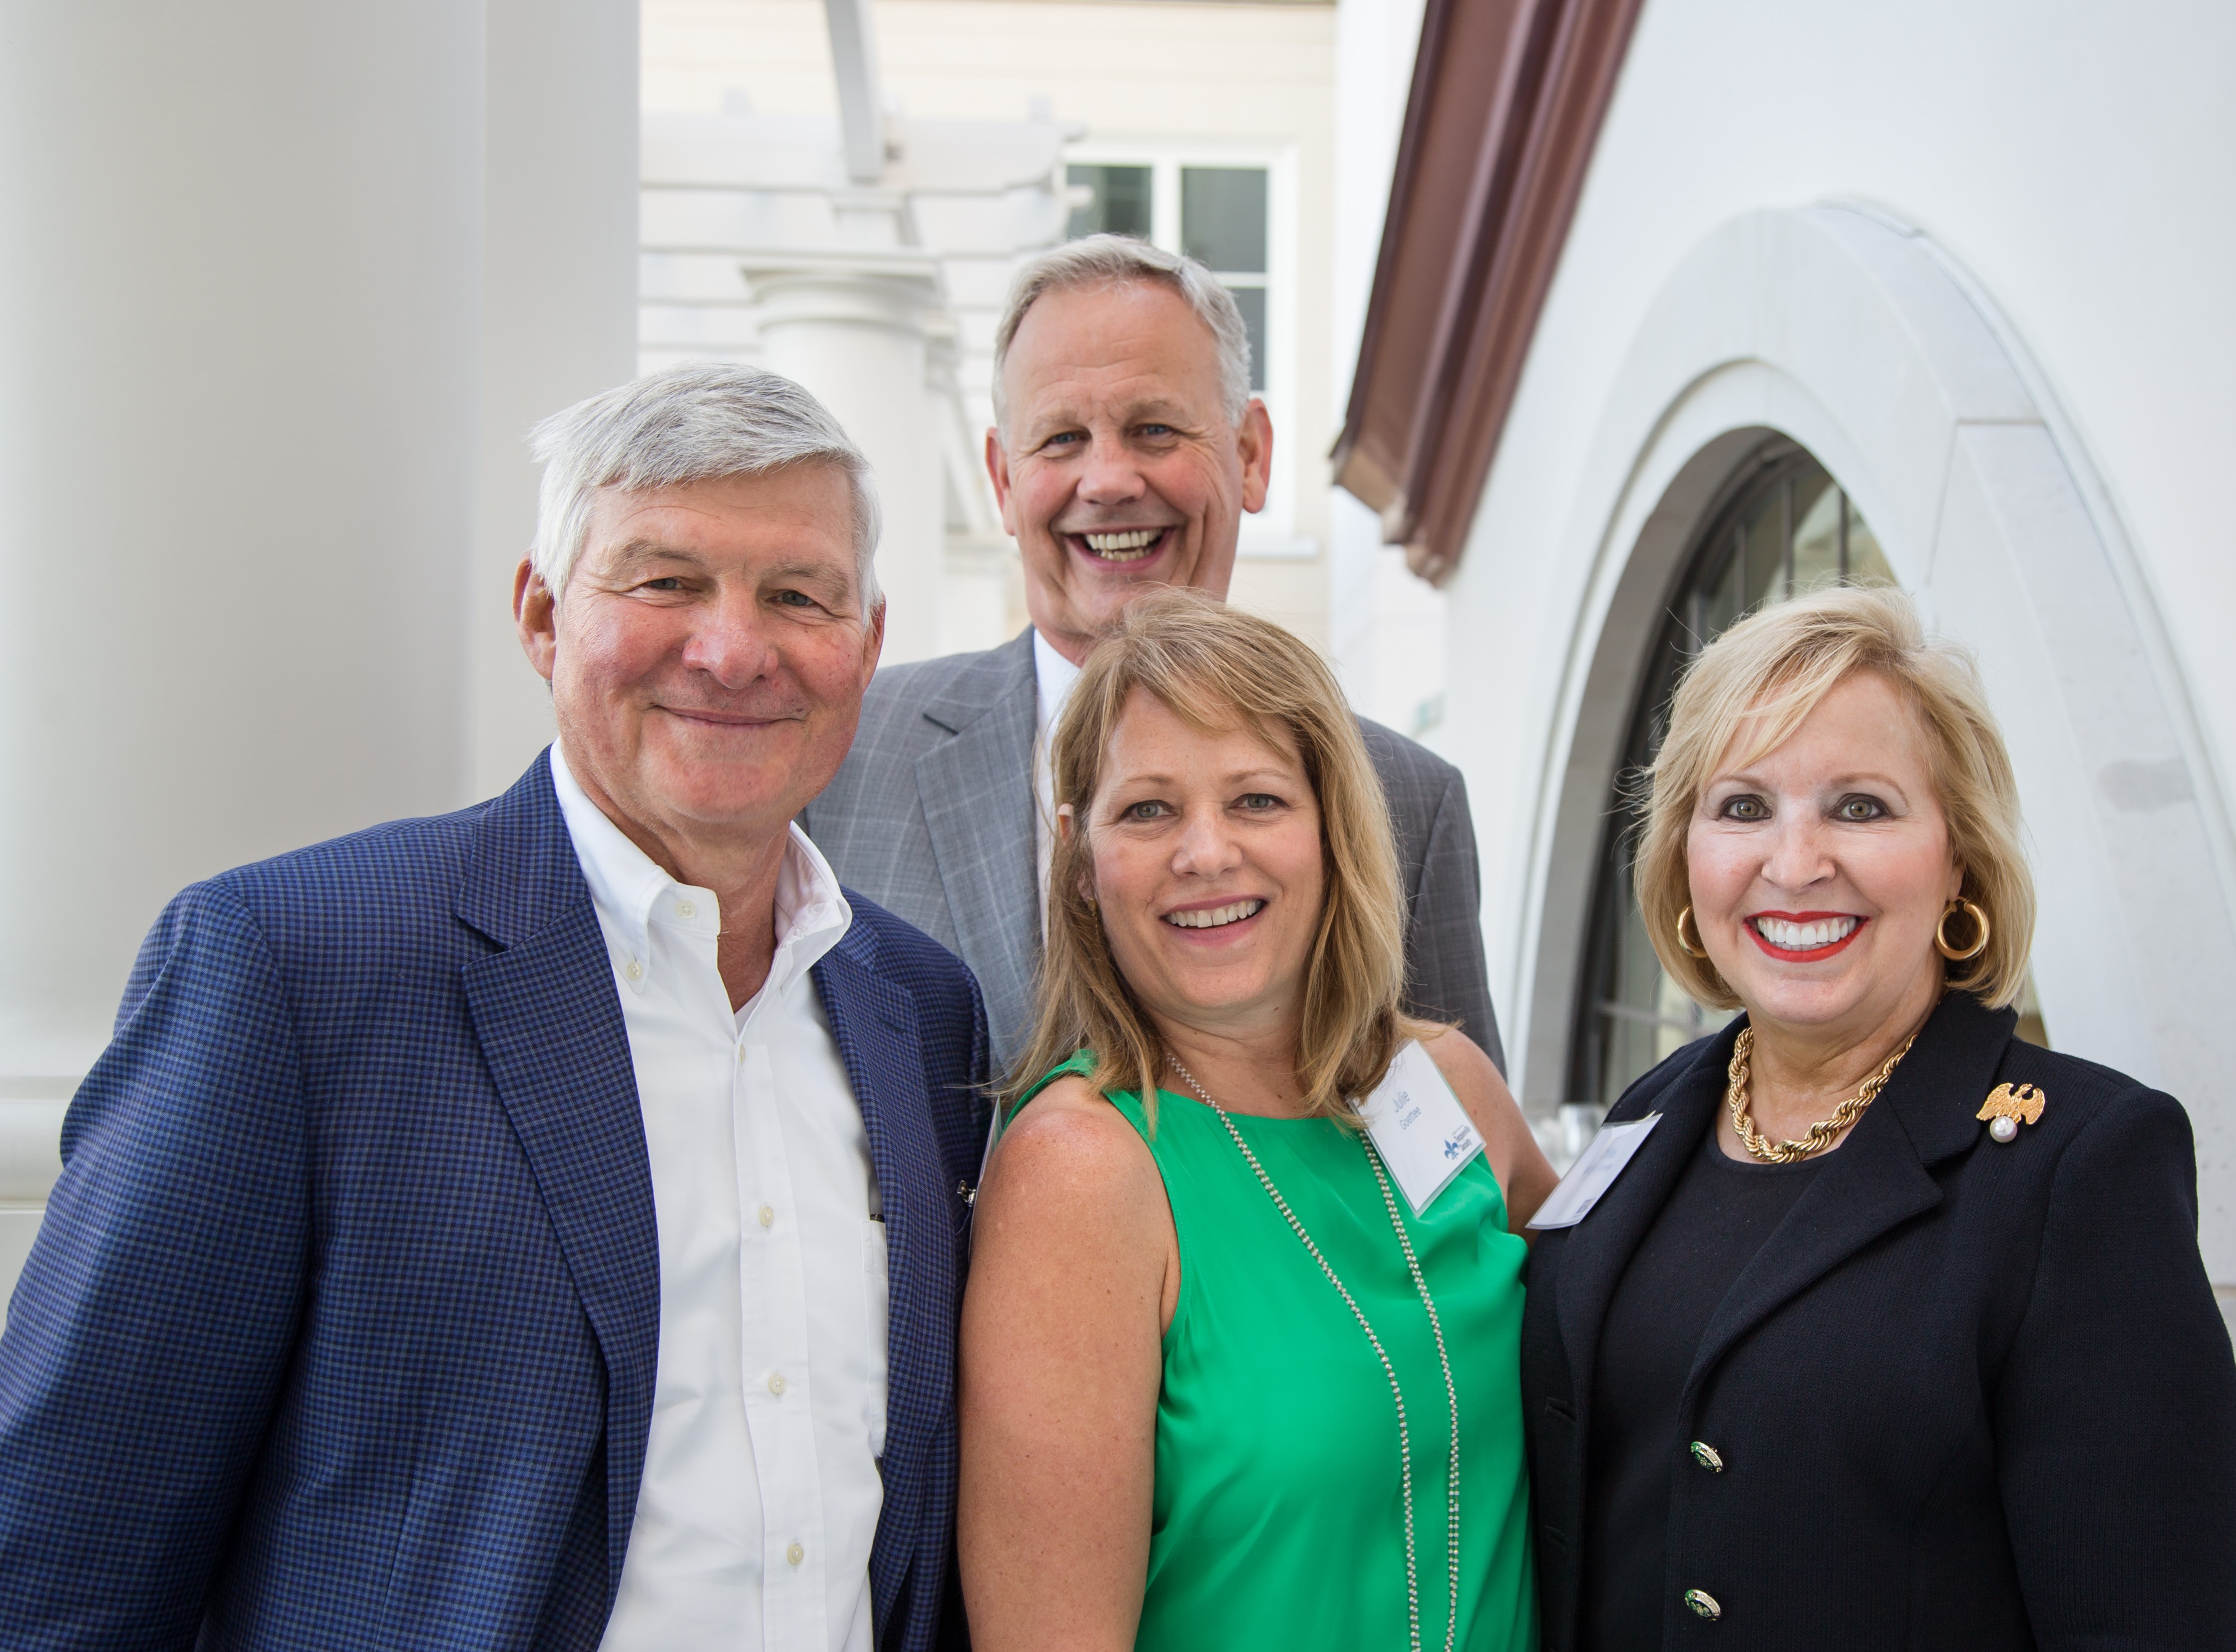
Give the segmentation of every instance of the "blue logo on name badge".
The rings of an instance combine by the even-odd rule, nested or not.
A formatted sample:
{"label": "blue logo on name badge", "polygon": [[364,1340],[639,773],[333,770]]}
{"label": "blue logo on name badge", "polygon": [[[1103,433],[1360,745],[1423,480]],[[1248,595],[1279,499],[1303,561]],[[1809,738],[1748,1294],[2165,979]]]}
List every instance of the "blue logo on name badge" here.
{"label": "blue logo on name badge", "polygon": [[1463,1130],[1446,1138],[1444,1143],[1444,1155],[1448,1161],[1460,1157],[1466,1134]]}

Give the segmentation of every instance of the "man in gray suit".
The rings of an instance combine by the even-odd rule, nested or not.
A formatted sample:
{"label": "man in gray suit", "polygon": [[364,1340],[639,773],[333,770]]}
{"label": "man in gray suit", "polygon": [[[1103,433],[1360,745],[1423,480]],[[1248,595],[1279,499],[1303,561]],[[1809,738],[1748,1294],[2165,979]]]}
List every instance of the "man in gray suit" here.
{"label": "man in gray suit", "polygon": [[[1064,699],[1093,645],[1136,595],[1167,584],[1227,592],[1242,515],[1265,504],[1273,436],[1263,403],[1250,395],[1248,335],[1232,297],[1202,266],[1130,239],[1100,234],[1057,247],[1020,272],[996,339],[996,425],[985,452],[1005,527],[1020,543],[1030,627],[995,649],[886,668],[866,692],[856,742],[838,776],[809,806],[803,823],[843,880],[962,955],[982,985],[998,1065],[1014,1059],[1029,1033],[1042,944],[1052,817],[1048,746]],[[1431,1019],[1454,1021],[1503,1067],[1480,932],[1478,863],[1463,780],[1456,768],[1392,731],[1362,719],[1361,727],[1394,815],[1409,911],[1405,935],[1410,1008]]]}

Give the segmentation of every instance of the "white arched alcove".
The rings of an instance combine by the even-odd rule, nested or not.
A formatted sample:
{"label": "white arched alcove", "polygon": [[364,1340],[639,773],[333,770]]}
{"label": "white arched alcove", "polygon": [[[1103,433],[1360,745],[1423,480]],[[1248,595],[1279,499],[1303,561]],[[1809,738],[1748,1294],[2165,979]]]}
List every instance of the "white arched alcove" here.
{"label": "white arched alcove", "polygon": [[1643,665],[1680,562],[1712,499],[1739,459],[1771,431],[1792,437],[1824,462],[1863,510],[1903,584],[1918,596],[1941,631],[1975,649],[2021,779],[2041,905],[2034,973],[2053,1043],[2170,1090],[2188,1105],[2198,1138],[2204,1252],[2215,1280],[2236,1281],[2236,1105],[2220,1094],[2236,1062],[2236,885],[2226,813],[2155,604],[2099,482],[2015,333],[1965,274],[1927,238],[1868,210],[1824,206],[1746,215],[1713,233],[1677,269],[1641,326],[1599,424],[1567,538],[1580,585],[1526,871],[1519,1013],[1524,1093],[1537,1102],[1562,1099],[1601,823]]}

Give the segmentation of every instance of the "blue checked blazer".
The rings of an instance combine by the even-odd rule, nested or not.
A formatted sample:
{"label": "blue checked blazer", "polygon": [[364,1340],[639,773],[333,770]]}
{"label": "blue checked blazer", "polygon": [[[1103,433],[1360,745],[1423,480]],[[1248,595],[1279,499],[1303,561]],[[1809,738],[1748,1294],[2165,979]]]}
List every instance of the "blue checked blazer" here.
{"label": "blue checked blazer", "polygon": [[[124,997],[115,1037],[74,1100],[62,1135],[63,1169],[0,1337],[0,1645],[9,1649],[445,1649],[595,1648],[608,1617],[632,1527],[654,1392],[660,1306],[654,1206],[625,1026],[590,898],[542,757],[504,797],[452,816],[393,824],[227,873],[179,895],[149,934]],[[870,1570],[878,1648],[918,1652],[960,1635],[951,1579],[956,1474],[953,1366],[967,1212],[958,1184],[974,1177],[984,1127],[987,1028],[976,984],[957,958],[851,891],[854,925],[812,972],[863,1113],[888,1228],[891,1299],[885,1501]]]}

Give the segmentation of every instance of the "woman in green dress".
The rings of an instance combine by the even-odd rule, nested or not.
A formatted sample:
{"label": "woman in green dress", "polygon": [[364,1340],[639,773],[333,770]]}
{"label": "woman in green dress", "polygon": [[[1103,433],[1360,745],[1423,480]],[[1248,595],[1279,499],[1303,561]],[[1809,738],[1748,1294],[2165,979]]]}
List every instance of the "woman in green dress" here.
{"label": "woman in green dress", "polygon": [[1319,656],[1280,629],[1184,590],[1137,602],[1074,688],[1051,752],[1057,817],[1040,1014],[978,1201],[962,1340],[960,1564],[977,1652],[1355,1648],[1534,1652],[1536,1617],[1516,1361],[1526,1221],[1555,1179],[1495,1068],[1470,1039],[1402,1013],[1402,898],[1389,817],[1355,720]]}

